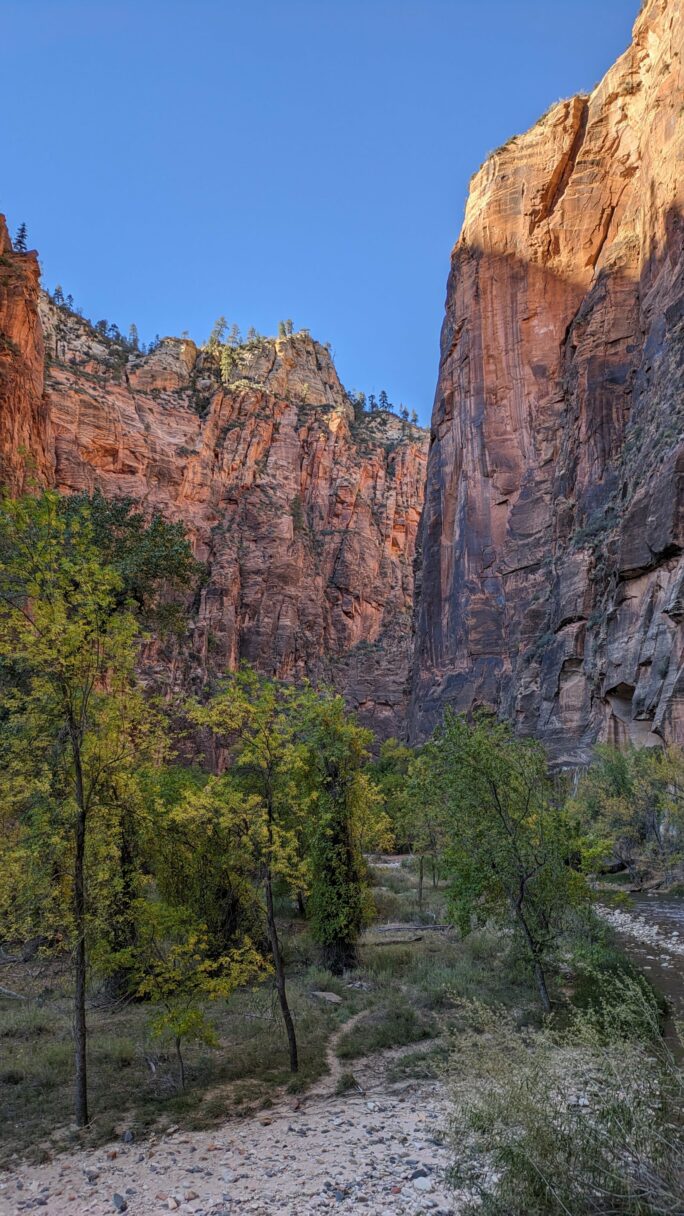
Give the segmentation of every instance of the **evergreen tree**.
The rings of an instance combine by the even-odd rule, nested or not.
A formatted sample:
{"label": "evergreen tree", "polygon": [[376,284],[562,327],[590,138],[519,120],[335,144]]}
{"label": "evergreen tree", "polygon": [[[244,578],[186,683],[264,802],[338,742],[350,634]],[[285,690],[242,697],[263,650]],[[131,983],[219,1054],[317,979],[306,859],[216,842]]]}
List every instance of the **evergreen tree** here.
{"label": "evergreen tree", "polygon": [[23,253],[27,252],[27,229],[26,224],[22,222],[17,231],[14,242],[14,251]]}
{"label": "evergreen tree", "polygon": [[137,327],[134,322],[129,326],[128,339],[129,344],[134,350],[139,350],[139,337]]}
{"label": "evergreen tree", "polygon": [[214,350],[222,344],[225,334],[227,326],[227,322],[224,316],[220,316],[215,322],[207,341],[207,346],[209,350]]}
{"label": "evergreen tree", "polygon": [[63,290],[60,284],[57,284],[54,290],[53,297],[53,302],[59,307],[64,307],[64,295]]}
{"label": "evergreen tree", "polygon": [[379,392],[378,403],[380,410],[387,410],[389,407],[388,395],[384,389]]}

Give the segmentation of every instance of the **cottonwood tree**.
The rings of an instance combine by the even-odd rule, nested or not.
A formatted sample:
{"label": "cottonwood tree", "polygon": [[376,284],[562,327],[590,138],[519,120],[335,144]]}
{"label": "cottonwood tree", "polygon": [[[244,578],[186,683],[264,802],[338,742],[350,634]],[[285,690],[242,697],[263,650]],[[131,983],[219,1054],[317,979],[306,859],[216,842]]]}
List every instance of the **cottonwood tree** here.
{"label": "cottonwood tree", "polygon": [[[134,614],[116,604],[122,581],[116,571],[102,563],[87,507],[66,515],[56,494],[47,491],[40,496],[4,501],[0,507],[0,655],[3,691],[0,780],[5,845],[3,895],[4,913],[16,933],[27,930],[35,917],[35,929],[44,934],[48,926],[70,947],[73,961],[74,1001],[75,1111],[78,1126],[88,1123],[86,991],[89,941],[101,939],[100,896],[109,889],[120,805],[111,788],[132,780],[139,765],[159,750],[155,718],[139,691],[135,674],[138,626]],[[42,894],[48,896],[44,911],[40,907]]]}
{"label": "cottonwood tree", "polygon": [[206,1003],[229,998],[237,988],[264,974],[266,968],[263,957],[247,937],[216,958],[212,955],[206,929],[186,908],[170,906],[149,898],[139,901],[139,928],[135,949],[131,952],[129,964],[138,978],[138,995],[152,1003],[155,1012],[151,1020],[151,1030],[156,1039],[172,1041],[177,1059],[179,1088],[184,1091],[186,1082],[183,1042],[200,1042],[212,1047],[218,1047],[216,1032],[206,1013]]}
{"label": "cottonwood tree", "polygon": [[570,819],[554,804],[544,751],[534,740],[516,738],[508,725],[481,714],[472,723],[448,711],[442,726],[423,750],[422,761],[430,775],[424,795],[443,810],[446,828],[445,867],[451,879],[451,909],[463,933],[488,919],[513,928],[534,976],[543,1009],[549,1013],[551,1006],[547,977],[548,967],[570,913],[588,903],[588,889],[583,875],[571,868],[570,861],[578,849]]}
{"label": "cottonwood tree", "polygon": [[425,862],[430,862],[433,888],[437,886],[437,878],[447,842],[448,798],[443,782],[438,779],[441,773],[441,766],[435,763],[435,758],[430,746],[424,751],[413,755],[408,767],[408,776],[404,786],[402,807],[404,832],[410,843],[411,851],[418,857],[418,907],[422,911],[424,892]]}
{"label": "cottonwood tree", "polygon": [[412,815],[407,797],[409,768],[415,752],[395,738],[390,738],[382,742],[377,757],[370,766],[370,772],[383,798],[384,809],[389,819],[394,837],[395,847],[402,852],[410,852],[414,837]]}
{"label": "cottonwood tree", "polygon": [[203,790],[185,804],[187,813],[201,813],[209,807],[212,814],[218,814],[223,832],[236,838],[244,860],[248,859],[253,880],[259,893],[273,964],[277,993],[287,1037],[291,1071],[298,1071],[298,1049],[294,1023],[288,1001],[284,958],[276,920],[275,887],[283,886],[294,894],[308,888],[309,868],[301,847],[309,805],[305,777],[306,754],[297,737],[302,701],[309,693],[265,679],[247,667],[229,677],[223,689],[205,705],[192,708],[191,717],[199,725],[210,729],[227,755],[228,768],[223,775],[210,778]]}
{"label": "cottonwood tree", "polygon": [[620,750],[606,745],[598,745],[595,750],[592,764],[580,780],[576,794],[569,802],[569,809],[579,814],[582,825],[592,842],[598,868],[607,862],[617,861],[636,879],[643,864],[649,863],[673,872],[684,856],[684,752],[677,746]]}

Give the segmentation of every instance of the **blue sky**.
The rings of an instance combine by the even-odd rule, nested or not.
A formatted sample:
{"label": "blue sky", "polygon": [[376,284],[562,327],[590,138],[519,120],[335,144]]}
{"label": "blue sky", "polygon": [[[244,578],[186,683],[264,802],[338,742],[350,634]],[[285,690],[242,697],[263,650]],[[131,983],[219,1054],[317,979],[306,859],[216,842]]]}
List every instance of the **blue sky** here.
{"label": "blue sky", "polygon": [[187,331],[204,340],[217,316],[273,334],[280,318],[290,318],[333,347],[339,371],[347,387],[387,393],[429,419],[437,368],[439,334],[450,251],[459,231],[469,177],[492,148],[528,126],[557,98],[591,88],[628,43],[638,0],[135,0],[3,0],[0,10],[2,32],[0,202],[13,230],[25,219],[49,287],[59,281],[93,320],[105,317],[125,328],[134,320],[144,338]]}

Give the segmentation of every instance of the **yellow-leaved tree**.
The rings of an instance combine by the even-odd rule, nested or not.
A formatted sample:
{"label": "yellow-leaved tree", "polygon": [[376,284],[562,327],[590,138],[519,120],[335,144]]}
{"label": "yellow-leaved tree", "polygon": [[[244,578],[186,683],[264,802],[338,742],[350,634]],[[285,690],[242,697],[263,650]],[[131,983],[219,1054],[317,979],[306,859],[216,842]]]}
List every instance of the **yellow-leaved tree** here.
{"label": "yellow-leaved tree", "polygon": [[135,617],[120,600],[121,576],[100,558],[87,503],[66,512],[58,495],[50,491],[13,501],[5,498],[0,505],[0,808],[2,819],[1,909],[7,938],[38,934],[45,943],[67,949],[73,962],[74,1010],[75,1115],[78,1126],[88,1123],[86,993],[89,945],[98,945],[106,935],[105,920],[120,873],[121,811],[135,799],[136,774],[141,764],[159,757],[163,747],[155,714],[141,694],[135,672],[139,628]]}
{"label": "yellow-leaved tree", "polygon": [[302,709],[312,693],[266,679],[247,667],[231,675],[221,690],[205,705],[191,707],[191,716],[198,725],[211,729],[225,759],[226,771],[211,777],[201,789],[189,792],[175,813],[191,820],[202,816],[232,844],[227,851],[236,859],[232,870],[233,882],[251,882],[263,914],[273,965],[276,989],[287,1037],[291,1071],[298,1071],[298,1050],[295,1028],[287,997],[285,966],[275,913],[275,886],[285,887],[294,894],[308,890],[310,868],[302,847],[312,800],[307,783],[307,751],[299,736]]}

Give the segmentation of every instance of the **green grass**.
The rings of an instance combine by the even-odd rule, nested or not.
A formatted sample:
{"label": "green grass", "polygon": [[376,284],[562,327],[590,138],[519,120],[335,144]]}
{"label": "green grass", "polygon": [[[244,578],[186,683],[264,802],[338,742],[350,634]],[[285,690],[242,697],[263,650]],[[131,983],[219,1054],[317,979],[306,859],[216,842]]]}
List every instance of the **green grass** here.
{"label": "green grass", "polygon": [[[145,1006],[133,1004],[119,1011],[89,1010],[89,1073],[92,1128],[78,1136],[79,1143],[101,1143],[121,1129],[130,1126],[142,1131],[161,1122],[183,1122],[186,1127],[200,1128],[266,1103],[279,1087],[304,1088],[326,1071],[326,1043],[339,1024],[360,1006],[360,994],[331,980],[326,972],[304,969],[290,981],[289,994],[302,1051],[300,1072],[292,1085],[286,1041],[271,986],[236,993],[230,1001],[208,1006],[222,1046],[216,1051],[196,1044],[186,1047],[187,1090],[178,1094],[174,1056],[151,1041],[147,1028],[148,1016]],[[15,1153],[39,1160],[51,1149],[71,1138],[72,1064],[70,1005],[67,997],[59,994],[45,1003],[0,1001],[0,1165],[7,1165]],[[345,993],[342,1005],[332,1007],[310,996],[313,990],[324,988]]]}
{"label": "green grass", "polygon": [[[8,987],[27,993],[27,1001],[0,1000],[0,1167],[25,1156],[38,1161],[71,1144],[99,1144],[131,1127],[139,1134],[175,1123],[187,1128],[202,1128],[271,1104],[279,1093],[303,1091],[325,1072],[330,1036],[357,1011],[368,1012],[339,1043],[339,1056],[346,1061],[391,1048],[427,1045],[392,1062],[393,1076],[432,1075],[443,1037],[458,1024],[458,999],[471,996],[518,1011],[535,1005],[530,979],[512,964],[507,938],[492,931],[476,931],[463,941],[455,932],[408,930],[406,943],[387,944],[396,934],[371,931],[361,946],[358,971],[337,979],[317,964],[317,950],[305,922],[293,917],[290,903],[283,910],[282,934],[288,974],[288,991],[300,1047],[300,1073],[292,1078],[279,1009],[271,983],[235,993],[230,1000],[207,1006],[221,1045],[215,1050],[199,1044],[185,1047],[187,1085],[185,1093],[178,1093],[174,1055],[150,1040],[147,1010],[142,1003],[112,1008],[88,1007],[91,1128],[78,1134],[71,1128],[72,1080],[71,1007],[65,970],[53,963],[16,964],[3,978]],[[377,868],[375,901],[393,899],[397,922],[418,924],[415,868],[403,865],[400,870]],[[444,887],[426,882],[423,915],[442,924],[445,900]],[[317,991],[335,992],[341,1003],[332,1005],[312,995]],[[339,1083],[351,1087],[350,1072]]]}
{"label": "green grass", "polygon": [[404,999],[397,998],[391,1003],[381,1007],[355,1025],[354,1029],[342,1036],[337,1047],[337,1054],[340,1059],[353,1059],[391,1048],[408,1045],[434,1037],[439,1031],[438,1022],[431,1015],[418,1011]]}

